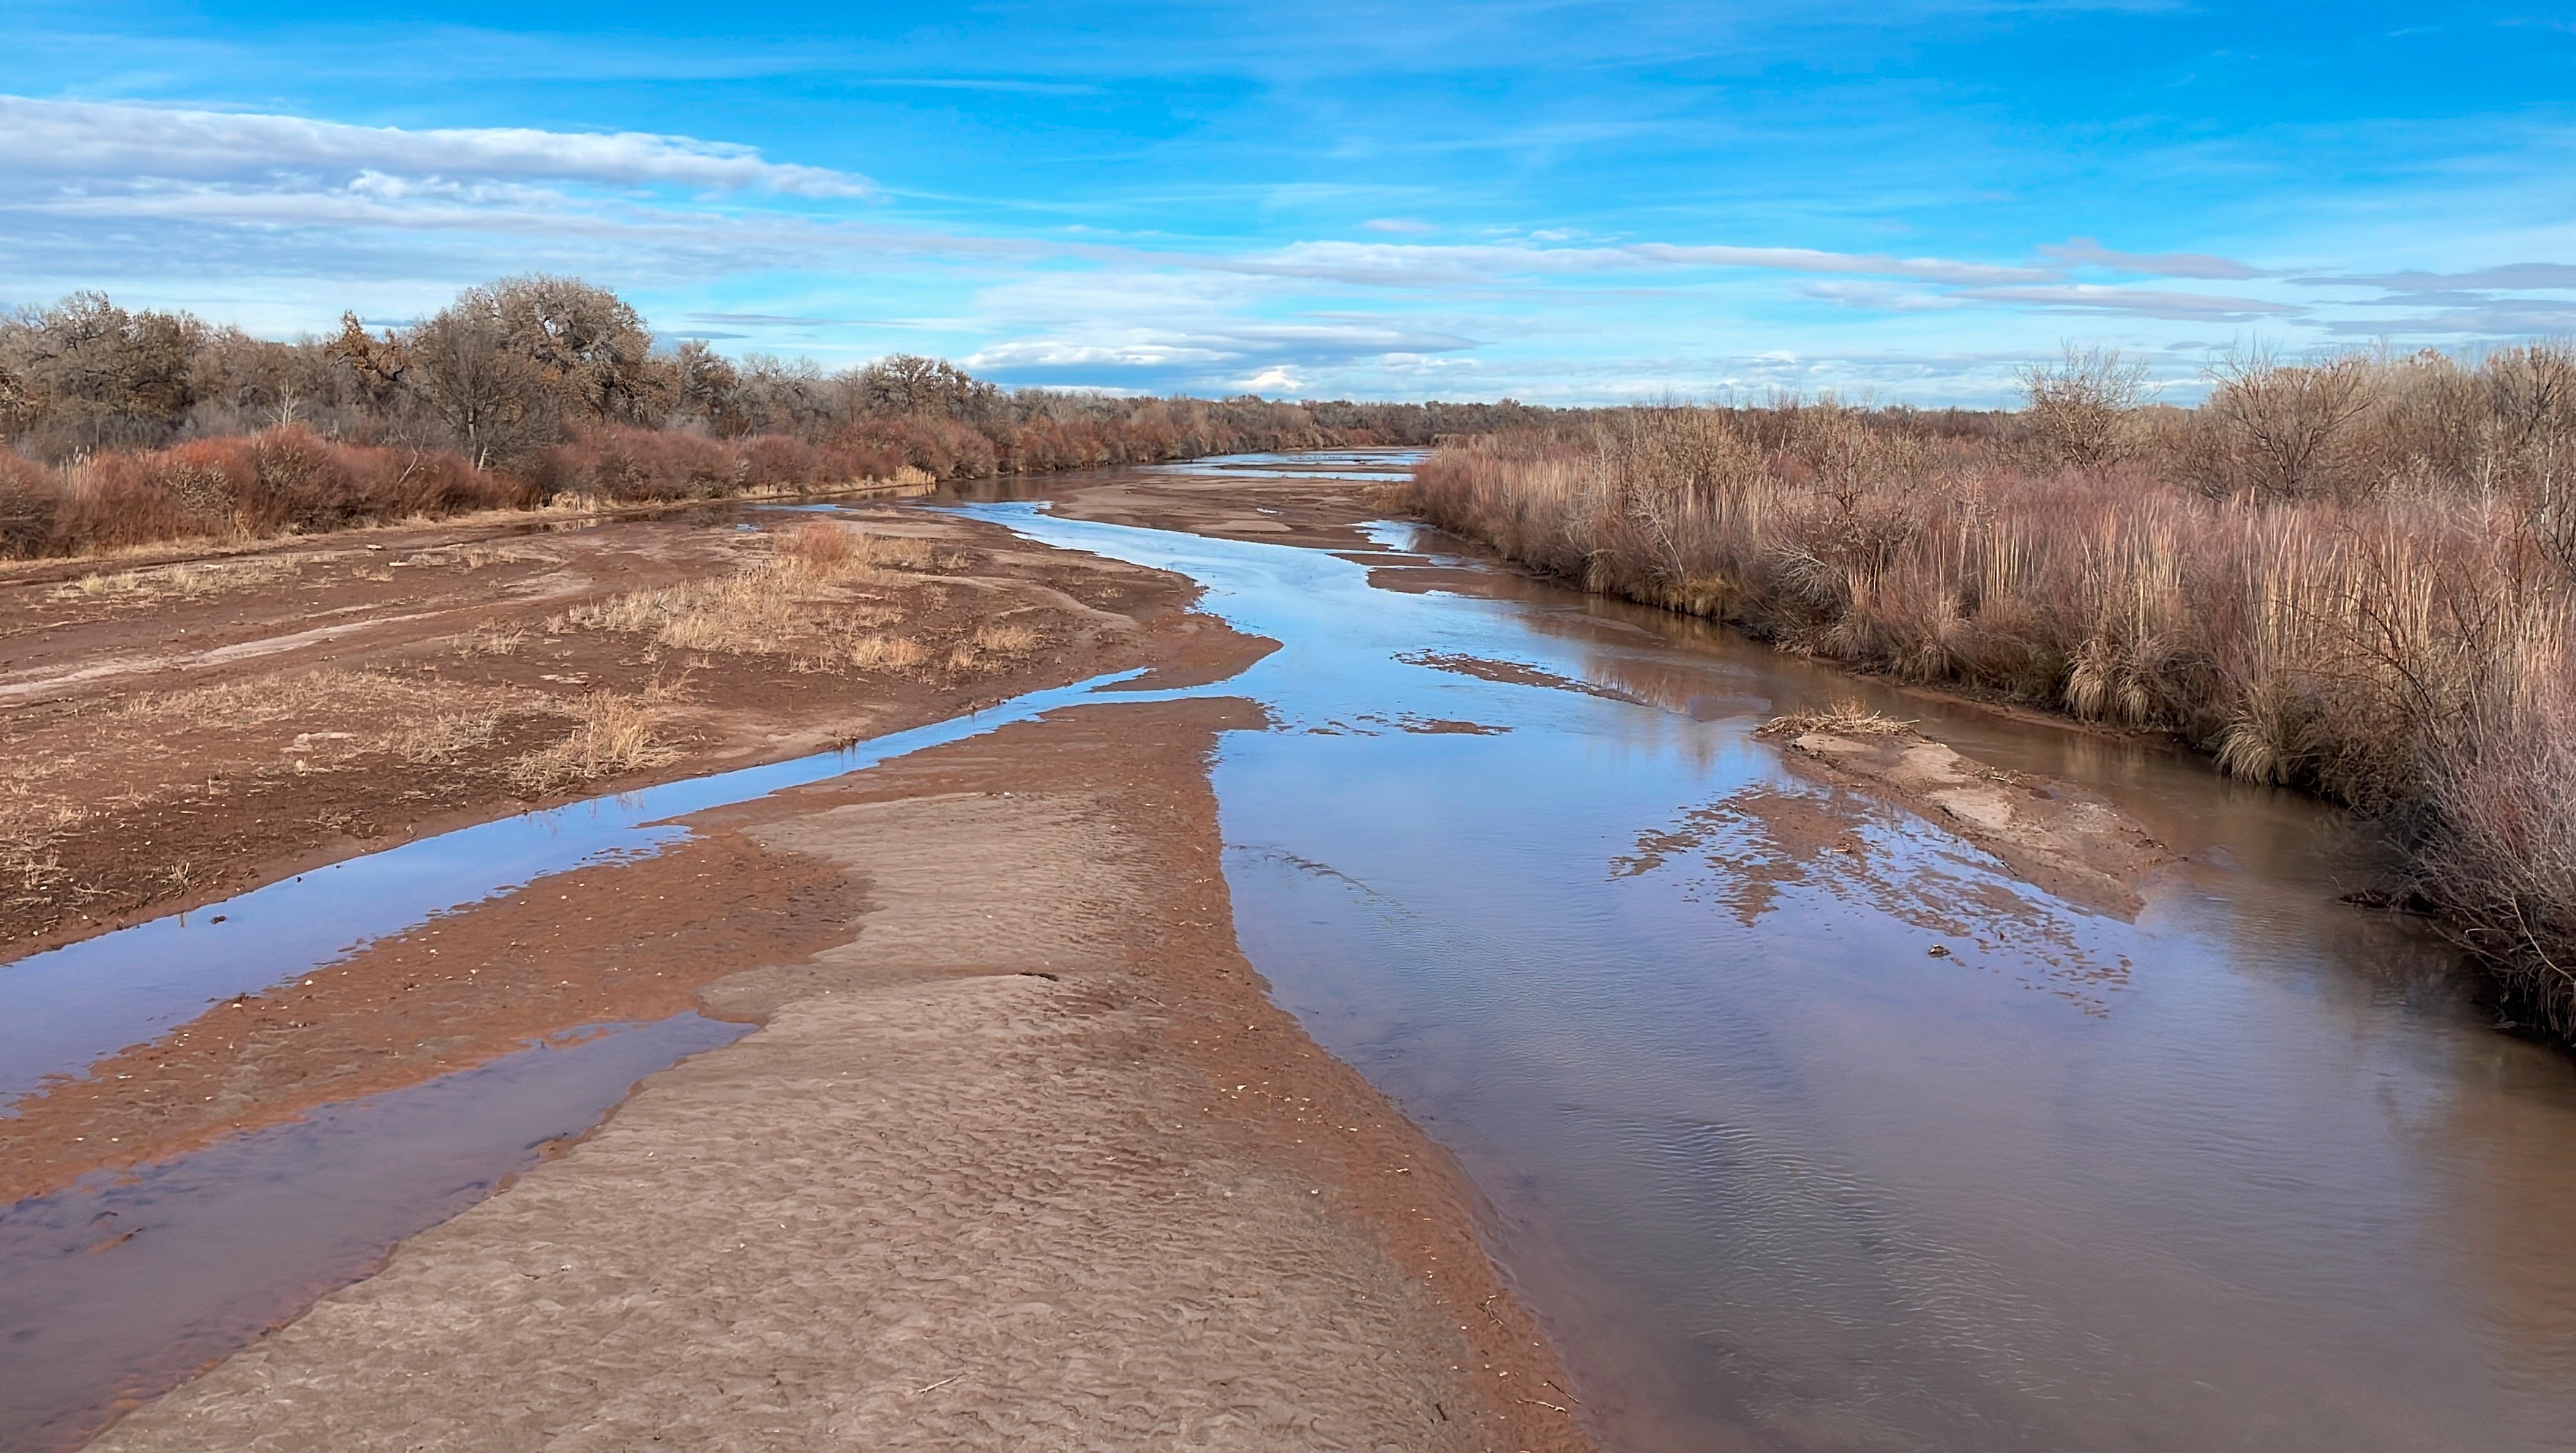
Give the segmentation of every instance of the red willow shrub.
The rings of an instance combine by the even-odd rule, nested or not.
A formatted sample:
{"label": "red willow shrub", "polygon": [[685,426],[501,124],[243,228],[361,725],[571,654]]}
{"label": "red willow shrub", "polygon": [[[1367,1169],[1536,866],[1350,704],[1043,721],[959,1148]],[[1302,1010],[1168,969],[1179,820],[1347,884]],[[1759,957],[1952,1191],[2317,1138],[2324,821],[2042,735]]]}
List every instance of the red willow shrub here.
{"label": "red willow shrub", "polygon": [[40,468],[12,455],[0,455],[0,556],[75,554],[181,538],[312,533],[356,525],[534,503],[534,491],[524,482],[473,468],[451,451],[349,445],[292,426],[255,435],[195,441],[159,451],[103,453],[58,471]]}
{"label": "red willow shrub", "polygon": [[57,533],[65,496],[63,481],[57,472],[0,449],[0,559],[46,554]]}

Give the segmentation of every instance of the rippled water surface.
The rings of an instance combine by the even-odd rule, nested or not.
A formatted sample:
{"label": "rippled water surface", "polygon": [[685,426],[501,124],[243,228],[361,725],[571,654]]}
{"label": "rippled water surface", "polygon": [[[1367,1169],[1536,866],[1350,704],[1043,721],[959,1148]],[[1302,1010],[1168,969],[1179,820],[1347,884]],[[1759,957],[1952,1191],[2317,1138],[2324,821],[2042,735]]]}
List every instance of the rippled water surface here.
{"label": "rippled water surface", "polygon": [[[2576,1446],[2576,1076],[2562,1057],[2495,1033],[2463,995],[2449,954],[2403,925],[2337,902],[2354,865],[2331,815],[2292,796],[2225,785],[2197,762],[1894,695],[1670,618],[1522,583],[1064,520],[1008,504],[979,509],[1044,540],[1187,572],[1210,587],[1207,607],[1285,647],[1224,688],[1265,702],[1277,726],[1226,738],[1216,769],[1239,933],[1280,1000],[1461,1155],[1498,1210],[1497,1249],[1554,1330],[1608,1442],[1626,1449],[2532,1449]],[[2069,777],[2114,799],[2188,856],[2132,923],[2062,905],[1918,818],[1804,779],[1750,730],[1775,711],[1859,692],[1989,762]]]}

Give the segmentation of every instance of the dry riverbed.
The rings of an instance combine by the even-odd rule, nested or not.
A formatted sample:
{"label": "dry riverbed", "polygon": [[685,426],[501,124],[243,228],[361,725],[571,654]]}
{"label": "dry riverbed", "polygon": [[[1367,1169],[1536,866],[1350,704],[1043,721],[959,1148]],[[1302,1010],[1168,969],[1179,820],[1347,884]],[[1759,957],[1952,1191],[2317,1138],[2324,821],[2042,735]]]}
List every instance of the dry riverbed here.
{"label": "dry riverbed", "polygon": [[[1235,947],[1204,757],[1251,708],[1217,701],[1075,710],[694,820],[692,839],[646,862],[559,874],[237,1001],[18,1103],[0,1126],[0,1194],[14,1199],[484,1061],[566,1028],[699,1009],[762,1027],[649,1080],[605,1126],[201,1378],[125,1417],[102,1448],[920,1447],[1579,1448],[1556,1364],[1478,1246],[1473,1195],[1438,1149],[1270,1003]],[[381,532],[146,568],[23,566],[0,578],[1,954],[17,954],[220,897],[314,864],[522,807],[802,753],[1109,669],[1153,667],[1146,684],[1219,679],[1266,648],[1190,611],[1187,583],[884,503],[833,523],[770,510],[536,533],[487,527]],[[1349,541],[1349,486],[1178,480],[1120,487],[1099,509],[1173,524],[1214,498],[1213,531]]]}

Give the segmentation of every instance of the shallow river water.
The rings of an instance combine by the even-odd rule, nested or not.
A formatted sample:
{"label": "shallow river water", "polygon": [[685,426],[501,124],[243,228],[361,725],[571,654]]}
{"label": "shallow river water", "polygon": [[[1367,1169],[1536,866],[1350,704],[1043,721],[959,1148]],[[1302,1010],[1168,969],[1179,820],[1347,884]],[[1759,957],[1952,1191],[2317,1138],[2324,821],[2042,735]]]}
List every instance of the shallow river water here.
{"label": "shallow river water", "polygon": [[[2438,942],[2337,898],[2366,877],[2333,815],[2292,795],[2225,785],[2199,762],[1884,690],[1685,621],[1442,557],[1438,539],[1389,525],[1376,552],[1333,552],[1084,523],[1013,501],[951,505],[1053,543],[1188,573],[1208,589],[1203,607],[1283,646],[1235,680],[1178,694],[1249,696],[1272,726],[1224,737],[1214,768],[1239,937],[1280,1001],[1456,1153],[1491,1202],[1491,1246],[1559,1343],[1591,1426],[1616,1450],[2453,1450],[2576,1448],[2576,1065],[2489,1028]],[[249,1335],[595,1120],[634,1078],[740,1031],[690,1017],[599,1030],[0,1213],[0,1446],[45,1446]],[[1104,679],[856,749],[470,829],[0,970],[0,1087],[14,1091],[458,903],[584,863],[658,851],[673,815],[846,771],[1060,706],[1099,710]],[[1859,696],[1996,765],[2066,777],[2116,801],[2184,855],[2132,922],[2063,905],[1921,820],[1804,778],[1751,730],[1779,710]],[[1312,471],[1311,459],[1211,461],[1193,469]],[[1324,461],[1335,472],[1386,473],[1383,456]]]}
{"label": "shallow river water", "polygon": [[[2538,1449],[2576,1446],[2576,1075],[2563,1057],[2499,1034],[2463,995],[2451,954],[2415,931],[2336,901],[2352,864],[2333,816],[2291,795],[2224,785],[2200,762],[1878,690],[1686,621],[1487,574],[1392,570],[1326,552],[1083,524],[1001,504],[978,510],[1045,541],[1187,572],[1210,590],[1204,607],[1284,647],[1221,689],[1263,702],[1273,729],[1226,737],[1214,769],[1240,939],[1279,1000],[1457,1153],[1494,1204],[1496,1251],[1558,1338],[1598,1429],[1619,1449]],[[2187,856],[2132,923],[2063,905],[1928,823],[1802,779],[1752,729],[1776,711],[1858,695],[1995,764],[2065,776],[2112,798]],[[1864,851],[1815,850],[1779,825],[1821,818],[1855,834]]]}

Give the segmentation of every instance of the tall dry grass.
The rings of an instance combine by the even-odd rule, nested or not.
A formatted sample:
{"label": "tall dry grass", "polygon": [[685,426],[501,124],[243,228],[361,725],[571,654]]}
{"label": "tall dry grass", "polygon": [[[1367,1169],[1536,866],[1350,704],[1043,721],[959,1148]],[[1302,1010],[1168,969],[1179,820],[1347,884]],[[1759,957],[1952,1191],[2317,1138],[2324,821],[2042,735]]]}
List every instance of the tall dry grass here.
{"label": "tall dry grass", "polygon": [[1999,431],[1928,427],[1922,416],[1816,404],[1745,410],[1664,407],[1614,411],[1570,428],[1501,434],[1446,444],[1419,472],[1410,501],[1428,519],[1583,587],[1730,622],[1781,647],[1918,682],[1992,692],[2092,720],[2171,732],[2240,777],[2311,789],[2380,816],[2410,848],[2415,899],[2432,907],[2495,968],[2516,1019],[2576,1039],[2576,349],[2540,345],[2481,359],[2345,357],[2296,366],[2257,356],[2220,370],[2209,402],[2194,410],[2135,407],[2135,377],[2113,358],[2082,354],[2032,380],[2032,407]]}

